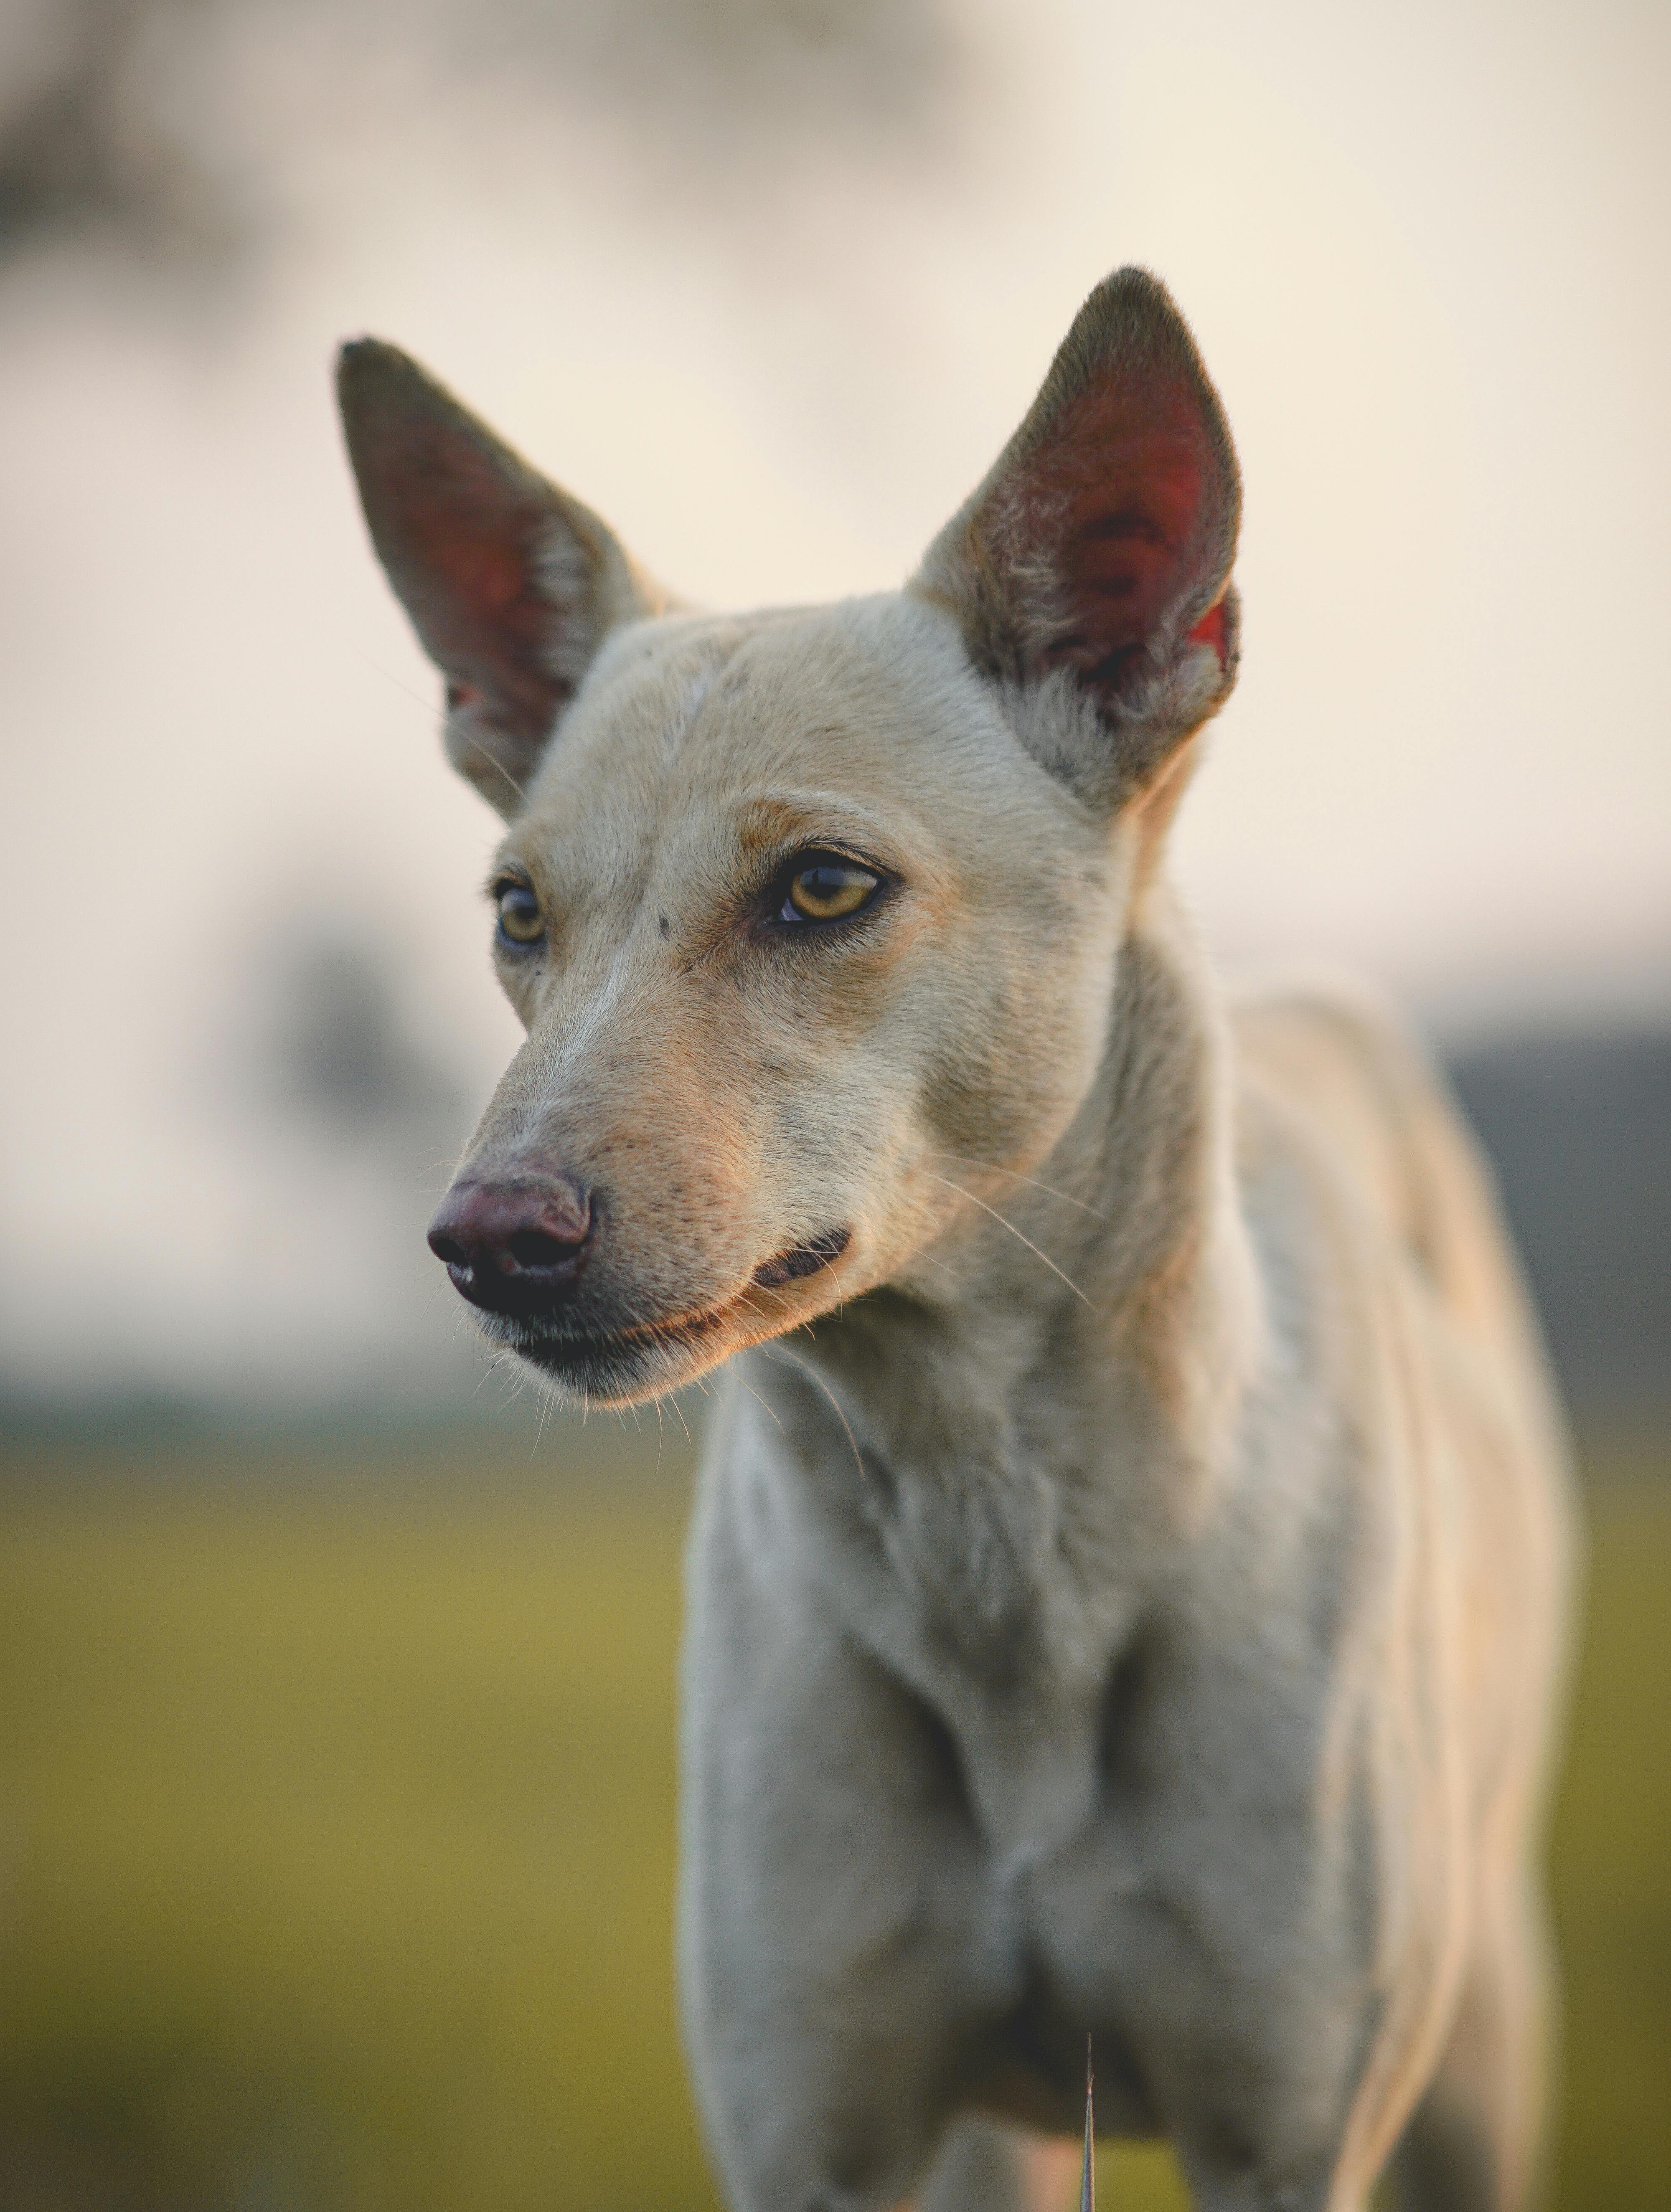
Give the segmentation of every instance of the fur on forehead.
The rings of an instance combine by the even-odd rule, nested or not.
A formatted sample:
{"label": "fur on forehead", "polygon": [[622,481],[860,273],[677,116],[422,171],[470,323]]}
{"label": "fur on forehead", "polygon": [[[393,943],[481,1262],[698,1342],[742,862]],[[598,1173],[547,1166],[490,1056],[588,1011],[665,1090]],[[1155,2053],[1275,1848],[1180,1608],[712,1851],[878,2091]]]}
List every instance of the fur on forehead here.
{"label": "fur on forehead", "polygon": [[744,617],[672,617],[639,623],[617,633],[601,652],[532,781],[522,825],[533,830],[573,821],[575,807],[620,800],[641,809],[664,802],[736,804],[770,787],[902,805],[981,812],[1036,809],[1058,837],[1085,811],[1083,799],[1017,732],[1008,701],[972,667],[959,630],[945,610],[914,594],[887,593],[816,609],[775,610]]}
{"label": "fur on forehead", "polygon": [[617,721],[653,721],[657,743],[674,751],[707,727],[710,692],[740,709],[744,686],[756,693],[745,725],[790,748],[815,735],[838,750],[859,746],[866,728],[958,749],[971,775],[1002,756],[997,724],[1078,800],[1107,813],[1144,789],[1228,696],[1235,678],[1239,620],[1230,575],[1239,516],[1239,480],[1224,416],[1186,326],[1161,284],[1142,270],[1123,270],[1094,290],[1072,325],[1029,414],[981,485],[934,542],[905,595],[848,603],[824,616],[774,611],[734,621],[683,620],[594,514],[535,471],[405,355],[374,339],[344,348],[338,368],[343,427],[373,541],[426,649],[447,678],[447,743],[455,763],[509,819],[597,732],[603,699]]}

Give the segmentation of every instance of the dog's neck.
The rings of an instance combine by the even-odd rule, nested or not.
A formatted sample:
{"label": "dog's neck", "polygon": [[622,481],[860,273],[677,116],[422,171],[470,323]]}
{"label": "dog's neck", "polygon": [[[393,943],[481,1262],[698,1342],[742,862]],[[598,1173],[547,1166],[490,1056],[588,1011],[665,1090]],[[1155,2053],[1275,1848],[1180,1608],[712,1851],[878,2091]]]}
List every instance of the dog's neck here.
{"label": "dog's neck", "polygon": [[[906,1276],[749,1363],[749,1383],[768,1399],[825,1511],[834,1514],[918,1623],[926,1642],[986,1686],[1100,1680],[1118,1621],[1209,1514],[1256,1348],[1260,1324],[1249,1241],[1233,1183],[1227,1047],[1215,996],[1187,925],[1158,885],[1121,946],[1103,1059],[1089,1095],[1050,1156],[1027,1177],[1011,1177]],[[946,1159],[946,1180],[990,1190],[992,1180]]]}

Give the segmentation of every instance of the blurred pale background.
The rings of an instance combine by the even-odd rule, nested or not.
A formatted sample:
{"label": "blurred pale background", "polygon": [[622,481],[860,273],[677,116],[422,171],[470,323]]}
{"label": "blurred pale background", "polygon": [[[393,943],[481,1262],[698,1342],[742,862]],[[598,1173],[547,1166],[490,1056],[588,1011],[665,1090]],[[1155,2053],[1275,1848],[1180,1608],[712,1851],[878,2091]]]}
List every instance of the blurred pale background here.
{"label": "blurred pale background", "polygon": [[[1321,957],[1369,969],[1425,1022],[1494,1152],[1581,1421],[1598,1523],[1597,1623],[1560,1858],[1575,2021],[1563,2204],[1671,2203],[1671,1807],[1665,1789],[1671,1301],[1671,747],[1664,697],[1671,513],[1671,13],[1653,0],[1140,10],[1066,0],[3,0],[0,13],[0,690],[3,710],[0,1387],[10,1441],[0,1831],[0,2202],[46,2207],[692,2206],[709,2203],[678,2070],[666,1970],[673,1573],[685,1441],[533,1424],[485,1363],[421,1243],[422,1221],[515,1034],[489,976],[481,884],[495,823],[440,761],[434,684],[365,547],[327,398],[331,347],[367,329],[412,349],[687,594],[718,604],[822,597],[896,583],[1015,424],[1085,291],[1121,260],[1161,272],[1193,322],[1232,417],[1246,479],[1244,673],[1183,819],[1178,858],[1211,942],[1231,969]],[[1135,2204],[1166,2178],[1142,2161],[1112,2170]]]}

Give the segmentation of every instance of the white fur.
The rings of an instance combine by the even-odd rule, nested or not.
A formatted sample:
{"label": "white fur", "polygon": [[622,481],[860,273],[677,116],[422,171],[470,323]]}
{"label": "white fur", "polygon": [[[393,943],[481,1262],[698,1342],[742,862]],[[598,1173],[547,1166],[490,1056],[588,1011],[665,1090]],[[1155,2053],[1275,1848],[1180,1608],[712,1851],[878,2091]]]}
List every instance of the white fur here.
{"label": "white fur", "polygon": [[[575,693],[548,742],[514,726],[486,787],[512,819],[502,856],[539,897],[546,943],[500,959],[527,1032],[460,1170],[508,1188],[560,1173],[592,1193],[594,1230],[570,1305],[495,1332],[577,1395],[645,1397],[724,1363],[691,1534],[684,1664],[679,1954],[689,2049],[702,2114],[734,2212],[1041,2210],[1072,2164],[1085,2033],[1096,2034],[1103,2125],[1171,2136],[1200,2212],[1359,2212],[1397,2145],[1406,2203],[1445,2212],[1522,2212],[1534,2175],[1543,2032],[1538,1820],[1562,1645],[1570,1529],[1559,1419],[1486,1177],[1420,1054],[1366,1001],[1303,989],[1227,1007],[1164,878],[1165,831],[1235,665],[1235,459],[1206,374],[1160,288],[1128,272],[1093,294],[1023,431],[904,593],[738,619],[659,615],[597,520],[552,490],[568,551],[540,571]],[[380,550],[443,649],[459,625],[387,490],[414,409],[478,472],[501,449],[390,349],[365,347],[346,404]],[[886,885],[866,921],[820,938],[777,927],[772,873],[833,842],[866,855]],[[1104,478],[1137,501],[1167,601],[1136,645],[1120,623],[1121,509],[1098,513]],[[1158,438],[1200,496],[1183,522],[1141,473]],[[840,1255],[790,1277],[765,1263],[840,1230]],[[490,702],[519,673],[471,646]],[[506,458],[507,509],[526,514],[532,474]],[[1088,422],[1115,453],[1072,450]]]}

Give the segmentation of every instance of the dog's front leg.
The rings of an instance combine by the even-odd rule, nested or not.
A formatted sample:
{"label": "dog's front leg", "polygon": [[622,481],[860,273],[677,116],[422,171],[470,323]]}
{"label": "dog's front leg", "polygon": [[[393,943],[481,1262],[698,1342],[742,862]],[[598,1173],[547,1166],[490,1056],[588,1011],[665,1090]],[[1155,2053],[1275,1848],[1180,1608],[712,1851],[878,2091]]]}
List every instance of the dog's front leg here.
{"label": "dog's front leg", "polygon": [[710,1484],[694,1531],[684,1667],[680,1954],[683,2004],[691,2068],[712,2148],[735,2212],[882,2212],[910,2199],[957,2098],[957,2023],[981,2003],[977,1855],[950,1747],[919,1702],[851,1642],[811,1589],[745,1536],[733,1485]]}
{"label": "dog's front leg", "polygon": [[1182,2066],[1161,2064],[1155,2074],[1170,2074],[1166,2118],[1196,2212],[1368,2212],[1381,2175],[1431,2060],[1432,2010],[1407,1991],[1394,1992],[1390,2001],[1364,1986],[1329,1988],[1321,1970],[1305,2005],[1285,2004],[1281,1989],[1269,1991],[1268,2036],[1220,2039],[1203,2029]]}
{"label": "dog's front leg", "polygon": [[1048,2138],[983,2118],[968,2118],[955,2125],[914,2209],[914,2212],[1065,2212],[1081,2171],[1081,2145],[1071,2140]]}

